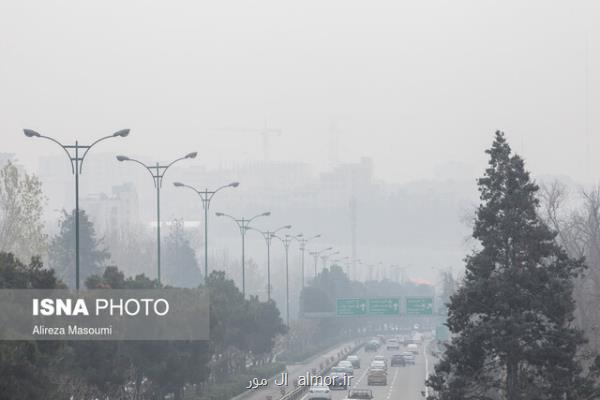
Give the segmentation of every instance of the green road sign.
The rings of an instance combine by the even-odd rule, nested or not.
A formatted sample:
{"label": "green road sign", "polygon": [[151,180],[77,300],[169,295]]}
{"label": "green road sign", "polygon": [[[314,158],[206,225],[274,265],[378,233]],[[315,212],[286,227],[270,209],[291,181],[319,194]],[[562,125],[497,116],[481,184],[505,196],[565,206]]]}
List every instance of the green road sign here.
{"label": "green road sign", "polygon": [[367,311],[367,299],[361,299],[357,298],[347,299],[342,298],[337,300],[336,305],[336,314],[339,316],[355,316],[366,315]]}
{"label": "green road sign", "polygon": [[369,301],[369,306],[368,311],[369,315],[400,315],[400,298],[370,298]]}
{"label": "green road sign", "polygon": [[406,313],[409,315],[433,315],[433,297],[407,297],[406,300]]}

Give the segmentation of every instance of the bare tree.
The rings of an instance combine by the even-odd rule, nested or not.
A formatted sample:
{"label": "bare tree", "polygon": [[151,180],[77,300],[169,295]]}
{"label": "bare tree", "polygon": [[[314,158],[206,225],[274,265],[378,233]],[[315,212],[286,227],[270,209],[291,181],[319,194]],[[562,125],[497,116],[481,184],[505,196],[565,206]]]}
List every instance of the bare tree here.
{"label": "bare tree", "polygon": [[19,258],[25,261],[35,256],[43,256],[47,248],[47,236],[44,232],[44,225],[42,217],[45,200],[39,179],[35,176],[22,171],[10,161],[0,170],[0,250],[13,253]]}
{"label": "bare tree", "polygon": [[567,187],[557,180],[548,185],[542,185],[542,199],[540,212],[546,223],[557,232],[557,239],[572,257],[579,258],[585,257],[587,268],[583,275],[576,280],[574,294],[577,305],[576,316],[576,322],[584,331],[589,341],[587,350],[594,354],[600,354],[600,238],[600,186],[588,191],[582,189],[574,199],[570,197]]}

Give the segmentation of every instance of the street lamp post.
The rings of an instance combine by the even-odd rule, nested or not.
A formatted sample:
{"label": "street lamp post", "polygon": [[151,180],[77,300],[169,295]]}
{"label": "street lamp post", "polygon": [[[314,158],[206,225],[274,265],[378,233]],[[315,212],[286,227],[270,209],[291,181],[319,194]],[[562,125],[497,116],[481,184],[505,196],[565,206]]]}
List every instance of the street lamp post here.
{"label": "street lamp post", "polygon": [[322,236],[319,234],[313,236],[308,238],[304,238],[304,237],[298,239],[299,244],[299,248],[301,255],[301,265],[302,285],[302,289],[304,289],[305,285],[305,252],[307,243],[314,239],[320,238]]}
{"label": "street lamp post", "polygon": [[[93,146],[104,140],[116,137],[126,137],[130,133],[129,129],[125,129],[118,131],[111,135],[106,136],[96,140],[90,145],[81,145],[76,140],[74,145],[65,145],[57,140],[47,136],[42,135],[34,130],[28,129],[24,129],[24,134],[28,137],[33,137],[47,139],[59,145],[66,153],[70,161],[73,173],[75,177],[75,268],[75,278],[76,290],[79,290],[80,284],[79,280],[80,270],[80,259],[79,226],[79,176],[82,172],[83,163],[86,155]],[[84,154],[79,154],[81,149]]]}
{"label": "street lamp post", "polygon": [[318,277],[317,276],[317,269],[318,259],[319,257],[322,253],[333,249],[333,247],[329,247],[318,251],[310,251],[309,254],[313,256],[314,260],[314,278]]}
{"label": "street lamp post", "polygon": [[168,164],[162,165],[158,162],[154,165],[148,165],[138,160],[123,155],[119,155],[115,158],[120,162],[128,161],[136,163],[144,167],[149,172],[153,179],[153,181],[156,191],[157,226],[157,275],[158,283],[161,284],[161,242],[160,227],[161,223],[160,214],[160,190],[161,192],[163,178],[167,170],[174,164],[179,161],[186,159],[192,159],[197,156],[197,152],[193,152],[174,160]]}
{"label": "street lamp post", "polygon": [[208,276],[208,212],[212,198],[217,192],[225,188],[231,187],[234,188],[240,185],[238,182],[233,182],[227,185],[222,186],[216,189],[217,190],[210,191],[206,188],[203,190],[198,190],[191,186],[184,184],[180,182],[174,182],[174,186],[179,187],[183,187],[191,189],[199,195],[201,199],[204,212],[204,260],[204,279],[206,284]]}
{"label": "street lamp post", "polygon": [[246,219],[243,217],[239,219],[227,214],[219,212],[216,213],[216,216],[221,217],[227,217],[235,222],[240,230],[242,238],[242,291],[245,298],[245,235],[249,227],[251,222],[257,218],[264,216],[268,216],[272,213],[268,212],[269,211],[256,215],[250,219]]}
{"label": "street lamp post", "polygon": [[334,255],[340,254],[340,252],[339,251],[335,251],[335,252],[328,254],[325,252],[322,256],[321,254],[321,259],[323,263],[323,269],[327,268],[327,262],[330,257]]}
{"label": "street lamp post", "polygon": [[367,265],[368,269],[368,280],[371,281],[373,280],[373,268],[376,266],[373,264],[369,264]]}
{"label": "street lamp post", "polygon": [[[354,272],[354,279],[358,281],[359,280],[364,278],[364,274],[362,273],[362,267],[367,265],[362,261],[364,260],[360,259],[356,259],[355,261],[355,265],[358,265],[360,269],[361,267],[361,272],[359,273],[358,273],[355,268]],[[366,282],[366,278],[362,281],[365,282]]]}
{"label": "street lamp post", "polygon": [[352,279],[357,280],[358,280],[355,266],[357,265],[355,264],[362,264],[362,260],[360,259],[351,259],[351,264],[350,264],[352,268],[351,269]]}
{"label": "street lamp post", "polygon": [[349,262],[350,258],[349,256],[345,256],[345,257],[333,259],[331,260],[332,264],[337,264],[341,266],[343,266],[340,264],[345,264],[346,271],[348,278],[349,276]]}
{"label": "street lamp post", "polygon": [[270,249],[272,240],[276,233],[284,229],[290,229],[292,225],[286,225],[272,231],[261,231],[252,227],[248,227],[248,229],[253,230],[261,234],[265,240],[267,247],[267,288],[268,300],[271,301],[271,285],[270,262]]}
{"label": "street lamp post", "polygon": [[284,247],[285,251],[286,275],[286,317],[287,325],[289,328],[290,324],[289,299],[289,246],[293,240],[298,240],[303,234],[295,235],[291,235],[287,234],[283,237],[275,235],[272,236],[279,239],[282,243]]}

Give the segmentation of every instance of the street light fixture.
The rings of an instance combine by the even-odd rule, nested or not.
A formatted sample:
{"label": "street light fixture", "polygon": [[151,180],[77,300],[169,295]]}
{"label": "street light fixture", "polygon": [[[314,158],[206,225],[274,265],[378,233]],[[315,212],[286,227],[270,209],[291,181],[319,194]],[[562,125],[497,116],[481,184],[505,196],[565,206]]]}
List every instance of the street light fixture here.
{"label": "street light fixture", "polygon": [[302,234],[292,235],[287,234],[283,237],[276,235],[272,235],[279,239],[282,243],[284,247],[285,251],[286,273],[286,318],[288,329],[290,325],[289,298],[289,246],[293,240],[297,240],[303,236]]}
{"label": "street light fixture", "polygon": [[216,212],[216,216],[221,217],[226,217],[234,221],[240,230],[241,235],[242,239],[242,291],[245,298],[245,237],[246,233],[249,228],[251,222],[257,218],[265,216],[270,216],[271,213],[268,211],[257,215],[249,219],[246,219],[243,217],[239,219],[228,214],[220,212]]}
{"label": "street light fixture", "polygon": [[149,172],[152,177],[156,192],[157,226],[157,275],[158,283],[161,284],[161,244],[160,227],[161,223],[160,216],[160,193],[162,186],[163,178],[167,170],[176,163],[182,160],[195,158],[197,156],[197,152],[191,152],[182,157],[176,159],[166,165],[162,165],[158,162],[153,165],[148,165],[136,159],[121,155],[117,155],[116,158],[119,162],[123,162],[127,161],[136,163],[144,167]]}
{"label": "street light fixture", "polygon": [[321,255],[321,259],[323,263],[323,269],[326,269],[327,267],[327,263],[329,258],[332,256],[340,254],[340,252],[339,251],[335,251],[335,252],[327,254],[327,252],[323,252],[325,253]]}
{"label": "street light fixture", "polygon": [[204,226],[205,230],[204,241],[204,274],[205,284],[207,283],[208,273],[208,212],[210,205],[210,203],[214,195],[221,190],[227,188],[235,188],[239,186],[239,182],[233,182],[227,185],[222,186],[216,189],[217,190],[210,191],[206,188],[203,190],[198,190],[193,187],[180,182],[174,182],[174,187],[182,187],[191,189],[199,195],[201,199],[204,212]]}
{"label": "street light fixture", "polygon": [[[79,280],[80,270],[79,215],[79,176],[82,172],[83,163],[87,154],[92,147],[104,140],[116,137],[125,137],[129,135],[130,131],[129,129],[120,130],[110,135],[102,137],[96,140],[89,145],[82,145],[76,140],[74,145],[65,145],[53,138],[41,134],[31,129],[23,129],[24,133],[26,137],[35,138],[41,138],[49,140],[60,146],[65,152],[70,161],[72,169],[72,173],[75,177],[75,262],[75,280],[76,290],[79,290],[80,284]],[[83,150],[83,154],[80,155],[80,150]]]}
{"label": "street light fixture", "polygon": [[299,249],[301,253],[301,265],[302,285],[302,289],[304,289],[305,285],[305,252],[307,243],[313,240],[321,237],[321,234],[318,234],[308,238],[303,237],[299,239],[298,238],[299,244]]}
{"label": "street light fixture", "polygon": [[317,274],[317,265],[319,256],[324,252],[329,251],[333,249],[333,247],[329,247],[318,251],[309,251],[309,254],[313,256],[314,258],[314,277],[316,280]]}
{"label": "street light fixture", "polygon": [[346,273],[349,279],[349,262],[350,258],[349,256],[345,256],[345,257],[333,259],[331,261],[332,265],[335,264],[342,266],[341,264],[345,264],[346,272]]}
{"label": "street light fixture", "polygon": [[267,247],[267,278],[268,276],[267,288],[268,300],[271,301],[271,285],[270,262],[270,248],[272,240],[276,233],[284,229],[291,229],[292,225],[287,225],[276,229],[272,231],[262,231],[252,227],[248,227],[249,230],[253,230],[261,234],[265,240]]}

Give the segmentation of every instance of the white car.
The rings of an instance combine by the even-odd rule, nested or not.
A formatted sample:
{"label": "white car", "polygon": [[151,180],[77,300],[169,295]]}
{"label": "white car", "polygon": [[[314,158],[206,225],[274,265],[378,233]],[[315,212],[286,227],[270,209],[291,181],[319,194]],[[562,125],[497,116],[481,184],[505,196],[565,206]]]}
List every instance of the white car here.
{"label": "white car", "polygon": [[382,369],[385,371],[387,371],[387,364],[385,361],[379,360],[373,360],[371,363],[370,368],[373,369]]}
{"label": "white car", "polygon": [[360,368],[360,358],[356,355],[352,354],[354,355],[350,355],[347,357],[347,361],[351,362],[353,367],[353,368],[358,369]]}
{"label": "white car", "polygon": [[395,339],[388,339],[386,343],[386,349],[389,350],[399,350],[400,348],[400,346],[397,340]]}
{"label": "white car", "polygon": [[354,368],[352,362],[347,360],[343,360],[338,363],[337,367],[344,368],[347,374],[352,376],[353,374],[353,370]]}
{"label": "white car", "polygon": [[316,385],[310,387],[308,392],[307,399],[308,400],[331,400],[332,396],[330,390],[328,386],[324,386]]}
{"label": "white car", "polygon": [[407,345],[406,349],[410,352],[416,355],[420,354],[419,353],[419,348],[417,344],[412,343],[412,344]]}
{"label": "white car", "polygon": [[373,361],[380,361],[384,362],[387,367],[387,358],[385,356],[381,355],[376,355],[373,359]]}

